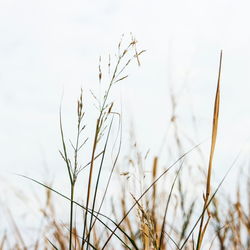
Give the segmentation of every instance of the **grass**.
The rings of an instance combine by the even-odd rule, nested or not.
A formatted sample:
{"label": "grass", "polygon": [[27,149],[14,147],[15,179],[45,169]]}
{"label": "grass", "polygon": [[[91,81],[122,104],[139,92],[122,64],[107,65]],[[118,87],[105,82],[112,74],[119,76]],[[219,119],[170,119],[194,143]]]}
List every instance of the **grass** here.
{"label": "grass", "polygon": [[201,245],[209,222],[210,218],[208,207],[207,207],[210,196],[211,190],[211,183],[212,165],[214,153],[216,142],[218,126],[219,111],[220,103],[220,78],[221,74],[222,56],[222,52],[221,50],[220,59],[219,70],[217,87],[215,100],[214,107],[213,123],[212,134],[211,148],[210,152],[209,163],[207,174],[206,191],[205,195],[204,196],[204,210],[206,209],[208,216],[207,222],[205,224],[203,228],[203,226],[205,215],[205,213],[202,214],[199,231],[196,249],[198,250],[201,249]]}
{"label": "grass", "polygon": [[[250,179],[246,177],[246,191],[242,191],[243,183],[241,181],[236,192],[236,202],[232,201],[233,193],[227,201],[224,195],[219,192],[227,175],[236,162],[229,168],[224,177],[217,186],[213,187],[213,162],[219,119],[221,73],[222,69],[222,51],[220,55],[219,69],[212,126],[211,145],[207,170],[193,167],[203,184],[194,185],[191,192],[191,180],[192,173],[188,173],[189,178],[186,184],[187,176],[184,174],[189,163],[188,158],[198,151],[201,144],[191,144],[188,150],[183,151],[184,146],[178,130],[178,121],[176,113],[177,101],[171,91],[171,99],[173,107],[173,113],[170,122],[174,127],[175,145],[171,145],[171,150],[175,149],[179,157],[166,167],[162,166],[161,157],[162,153],[150,158],[148,151],[145,155],[140,151],[135,138],[131,137],[131,143],[128,155],[122,150],[122,115],[118,111],[117,105],[113,100],[112,91],[128,77],[127,71],[133,62],[140,66],[141,55],[146,51],[137,49],[137,41],[132,35],[130,41],[126,45],[123,36],[118,45],[114,61],[110,55],[107,64],[107,74],[103,70],[102,57],[99,61],[99,73],[98,78],[102,91],[100,96],[93,95],[97,112],[92,136],[84,131],[86,126],[85,113],[84,93],[82,89],[77,104],[77,123],[75,140],[68,140],[65,135],[63,124],[62,106],[59,113],[59,127],[61,135],[62,148],[59,152],[65,165],[65,170],[68,174],[68,184],[70,188],[70,194],[66,195],[47,184],[26,176],[21,176],[44,189],[46,201],[40,210],[43,223],[38,237],[27,242],[22,231],[23,226],[18,226],[9,209],[6,213],[12,228],[12,233],[2,233],[0,240],[0,249],[135,249],[157,250],[164,249],[250,249],[250,203],[246,204],[246,200],[250,201]],[[69,203],[68,220],[65,224],[58,218],[55,196],[62,199],[65,203]],[[91,147],[91,152],[86,162],[82,162],[84,147]],[[76,199],[76,190],[83,181],[84,187],[81,191],[82,200]],[[112,188],[117,187],[114,199],[108,195],[112,181]],[[146,175],[146,163],[152,165]],[[196,190],[203,193],[203,197],[196,194]],[[108,158],[111,154],[112,160]]]}

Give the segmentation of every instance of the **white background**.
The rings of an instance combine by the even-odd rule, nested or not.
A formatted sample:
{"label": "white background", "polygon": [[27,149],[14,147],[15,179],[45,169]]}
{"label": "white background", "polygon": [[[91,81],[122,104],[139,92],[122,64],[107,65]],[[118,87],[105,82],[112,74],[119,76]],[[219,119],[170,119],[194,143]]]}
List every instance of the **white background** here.
{"label": "white background", "polygon": [[[115,53],[117,44],[122,34],[128,37],[131,31],[139,42],[137,46],[148,51],[141,57],[142,65],[139,69],[134,63],[128,71],[130,77],[122,83],[117,94],[122,103],[126,124],[133,122],[138,139],[144,149],[151,148],[152,152],[156,153],[160,145],[170,117],[171,107],[169,100],[169,85],[179,97],[178,113],[187,133],[191,125],[188,118],[191,108],[196,116],[197,126],[196,144],[210,136],[214,98],[220,49],[224,52],[221,88],[221,108],[217,150],[215,157],[218,173],[217,182],[226,171],[241,148],[245,149],[243,159],[248,160],[248,140],[250,133],[250,86],[250,28],[250,5],[249,1],[232,1],[228,0],[214,1],[152,1],[143,0],[111,1],[68,1],[0,0],[0,136],[1,202],[11,202],[13,194],[11,190],[14,186],[25,194],[30,186],[27,182],[11,174],[16,173],[26,174],[44,180],[48,175],[57,180],[66,177],[62,174],[65,169],[58,153],[60,142],[58,111],[63,92],[63,117],[67,131],[72,131],[74,127],[72,119],[77,97],[82,86],[87,96],[89,90],[98,86],[98,59],[100,55],[104,57]],[[244,171],[248,172],[248,165],[244,164]]]}

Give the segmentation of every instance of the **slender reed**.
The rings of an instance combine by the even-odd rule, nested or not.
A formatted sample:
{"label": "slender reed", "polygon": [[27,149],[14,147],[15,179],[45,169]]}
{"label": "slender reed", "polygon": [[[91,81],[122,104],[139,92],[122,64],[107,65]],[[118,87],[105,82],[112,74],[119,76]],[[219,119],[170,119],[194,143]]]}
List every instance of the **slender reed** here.
{"label": "slender reed", "polygon": [[[208,202],[210,197],[211,183],[212,165],[215,147],[217,135],[218,125],[219,112],[220,102],[220,80],[221,76],[222,56],[222,52],[221,50],[220,56],[219,69],[217,85],[214,107],[213,123],[212,134],[212,140],[211,145],[209,162],[208,169],[206,187],[206,193],[204,197],[204,202],[203,209],[207,208]],[[210,219],[209,212],[208,213],[208,218],[204,226],[203,227],[205,217],[205,213],[202,214],[199,230],[197,244],[195,249],[200,250],[203,239]]]}

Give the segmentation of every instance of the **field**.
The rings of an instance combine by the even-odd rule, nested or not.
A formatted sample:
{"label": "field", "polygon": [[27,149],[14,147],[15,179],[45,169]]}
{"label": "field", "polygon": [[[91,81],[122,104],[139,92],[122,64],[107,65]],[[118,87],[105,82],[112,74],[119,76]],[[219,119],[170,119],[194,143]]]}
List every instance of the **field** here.
{"label": "field", "polygon": [[[54,188],[52,183],[44,182],[25,175],[17,175],[33,185],[42,189],[44,194],[37,205],[37,221],[41,221],[31,232],[27,229],[30,225],[22,224],[21,220],[12,216],[11,209],[6,209],[5,213],[9,220],[9,228],[0,235],[0,249],[190,249],[250,249],[250,179],[239,172],[239,183],[235,190],[230,189],[228,193],[223,189],[223,185],[231,171],[237,164],[238,157],[225,169],[224,176],[215,185],[213,171],[217,166],[213,164],[214,152],[216,152],[216,143],[220,113],[220,98],[221,74],[223,74],[223,51],[218,59],[218,72],[213,107],[210,136],[208,140],[195,143],[194,139],[180,133],[178,118],[176,114],[177,97],[170,93],[172,114],[168,127],[174,132],[170,144],[165,145],[169,135],[158,139],[163,143],[157,155],[152,155],[150,151],[141,151],[132,127],[129,138],[123,137],[123,114],[112,90],[119,88],[121,84],[126,84],[130,68],[143,65],[143,56],[148,52],[139,48],[139,44],[131,34],[129,42],[123,36],[116,49],[116,55],[107,56],[107,61],[100,57],[98,68],[99,93],[91,92],[92,100],[95,106],[94,123],[90,124],[86,117],[88,112],[85,108],[85,90],[81,89],[77,102],[76,113],[75,138],[67,138],[67,132],[64,128],[64,123],[70,123],[63,114],[63,100],[60,107],[58,128],[61,138],[61,146],[59,154],[69,181],[63,185],[68,187],[69,193],[63,193]],[[205,143],[209,143],[209,150],[205,151],[200,148]],[[63,203],[68,208],[58,212]]]}

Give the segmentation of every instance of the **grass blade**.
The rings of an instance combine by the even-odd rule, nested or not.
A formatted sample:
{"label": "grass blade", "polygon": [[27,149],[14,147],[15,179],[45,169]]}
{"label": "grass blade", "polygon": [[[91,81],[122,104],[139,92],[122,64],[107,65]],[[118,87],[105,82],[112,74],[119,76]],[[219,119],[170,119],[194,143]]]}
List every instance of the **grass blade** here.
{"label": "grass blade", "polygon": [[[220,105],[220,79],[221,75],[222,57],[222,50],[220,54],[219,70],[218,77],[216,94],[215,98],[214,109],[213,119],[212,136],[211,146],[210,153],[208,170],[207,177],[206,188],[206,192],[204,202],[204,207],[207,207],[207,203],[210,195],[211,189],[211,183],[212,165],[214,153],[216,142],[218,126],[219,111]],[[207,227],[207,223],[204,229],[203,225],[205,214],[203,212],[200,225],[199,230],[198,239],[196,249],[198,250],[201,248],[202,240],[206,230]]]}
{"label": "grass blade", "polygon": [[158,249],[159,250],[160,250],[163,243],[163,236],[165,231],[164,227],[165,229],[165,225],[166,217],[167,213],[170,202],[171,197],[172,195],[173,189],[180,172],[182,168],[184,161],[183,161],[180,166],[176,174],[170,190],[170,193],[169,193],[167,202],[164,213],[164,217],[163,219],[161,231],[159,244]]}

